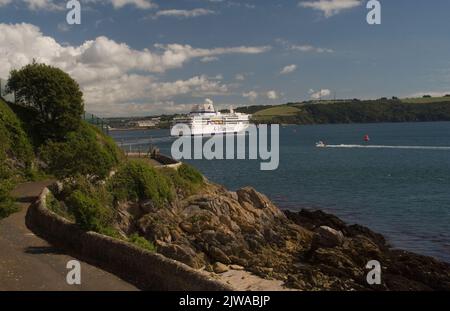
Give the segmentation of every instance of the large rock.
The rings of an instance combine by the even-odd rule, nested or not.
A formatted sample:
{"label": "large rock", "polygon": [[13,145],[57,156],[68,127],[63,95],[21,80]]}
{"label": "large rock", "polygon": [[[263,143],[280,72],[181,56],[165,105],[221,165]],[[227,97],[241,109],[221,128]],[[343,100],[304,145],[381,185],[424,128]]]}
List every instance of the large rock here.
{"label": "large rock", "polygon": [[343,245],[344,237],[343,233],[327,226],[320,226],[314,230],[315,234],[312,242],[311,249],[324,248],[331,248]]}
{"label": "large rock", "polygon": [[212,246],[209,250],[209,254],[213,259],[226,264],[230,264],[231,262],[228,256],[220,249],[218,247]]}
{"label": "large rock", "polygon": [[194,268],[198,268],[202,267],[203,263],[197,256],[196,252],[188,246],[184,245],[183,246],[174,244],[169,244],[161,241],[157,241],[157,246],[158,252],[169,258],[182,262]]}
{"label": "large rock", "polygon": [[[266,196],[258,192],[252,187],[247,187],[240,189],[236,192],[238,197],[238,202],[245,208],[259,215],[265,216],[274,217],[284,218],[285,216]],[[263,214],[256,210],[266,210]]]}
{"label": "large rock", "polygon": [[214,272],[219,274],[229,271],[229,270],[228,266],[225,265],[219,262],[215,262],[213,266],[213,270]]}
{"label": "large rock", "polygon": [[285,215],[291,220],[297,224],[310,230],[313,230],[318,227],[323,226],[327,226],[336,230],[344,231],[346,227],[345,223],[337,217],[319,210],[309,210],[303,209],[298,212],[294,212],[287,210],[284,211]]}
{"label": "large rock", "polygon": [[[188,196],[181,192],[177,193],[176,200],[164,207],[154,208],[150,202],[141,202],[139,212],[132,209],[119,209],[120,225],[140,234],[157,245],[157,251],[168,257],[185,263],[195,268],[204,268],[208,271],[222,273],[232,265],[238,265],[261,276],[285,280],[289,286],[305,290],[398,290],[429,289],[450,290],[450,265],[436,261],[428,257],[391,250],[387,244],[383,236],[359,225],[349,226],[335,216],[320,211],[282,212],[264,195],[249,187],[231,193],[224,187],[207,182],[197,194]],[[366,263],[371,260],[378,260],[382,265],[383,285],[373,287],[366,283]]]}

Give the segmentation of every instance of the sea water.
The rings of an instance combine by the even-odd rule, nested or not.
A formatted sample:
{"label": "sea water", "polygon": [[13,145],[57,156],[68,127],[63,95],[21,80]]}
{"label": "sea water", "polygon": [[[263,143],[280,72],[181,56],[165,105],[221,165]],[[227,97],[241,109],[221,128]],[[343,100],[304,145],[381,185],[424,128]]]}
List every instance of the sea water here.
{"label": "sea water", "polygon": [[[266,194],[281,208],[295,210],[305,208],[320,209],[338,216],[347,222],[364,225],[384,235],[393,246],[438,258],[450,262],[450,150],[444,147],[450,147],[450,122],[435,122],[431,123],[408,123],[292,126],[280,127],[280,161],[278,170],[265,172],[260,170],[258,161],[240,160],[213,160],[187,161],[199,169],[211,180],[233,189],[249,185]],[[172,140],[168,130],[148,130],[144,131],[112,132],[114,138],[133,150],[137,148],[145,149],[150,141],[165,153],[169,153]],[[367,145],[386,146],[390,148],[315,148],[316,141],[322,141],[330,145],[363,146]],[[367,133],[372,141],[365,143],[362,139]]]}

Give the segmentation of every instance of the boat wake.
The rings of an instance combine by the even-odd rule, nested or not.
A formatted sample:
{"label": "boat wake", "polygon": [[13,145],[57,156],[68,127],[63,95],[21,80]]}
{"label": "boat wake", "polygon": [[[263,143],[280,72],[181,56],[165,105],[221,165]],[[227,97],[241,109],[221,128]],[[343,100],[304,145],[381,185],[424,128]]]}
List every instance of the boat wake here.
{"label": "boat wake", "polygon": [[450,146],[400,146],[378,145],[357,145],[345,144],[342,144],[338,145],[329,145],[319,146],[322,148],[345,148],[378,149],[405,149],[412,150],[410,149],[417,150],[450,150]]}

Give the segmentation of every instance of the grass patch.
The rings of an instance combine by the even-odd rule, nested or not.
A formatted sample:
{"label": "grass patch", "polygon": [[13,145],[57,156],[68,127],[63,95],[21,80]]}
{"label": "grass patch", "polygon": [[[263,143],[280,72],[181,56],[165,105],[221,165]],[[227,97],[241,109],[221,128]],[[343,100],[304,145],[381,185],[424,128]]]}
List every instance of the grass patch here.
{"label": "grass patch", "polygon": [[95,195],[91,194],[84,193],[80,190],[76,190],[69,196],[66,203],[70,206],[70,210],[73,214],[76,220],[76,222],[83,230],[101,232],[107,227],[112,219],[111,209],[104,207],[102,203]]}
{"label": "grass patch", "polygon": [[187,196],[195,194],[200,190],[204,183],[203,175],[197,170],[193,167],[187,164],[183,163],[177,170],[165,168],[160,171],[166,176],[167,176],[178,193],[181,193]]}
{"label": "grass patch", "polygon": [[11,192],[13,188],[13,183],[9,180],[5,179],[1,180],[0,178],[0,219],[6,218],[7,217],[13,213],[17,212],[19,209],[15,202],[14,198],[11,197],[10,192]]}
{"label": "grass patch", "polygon": [[[298,107],[290,105],[279,105],[281,106],[276,106],[261,110],[252,115],[252,120],[257,123],[266,123],[270,124],[279,122],[280,123],[284,123],[283,118],[287,118],[294,117],[301,111]],[[290,122],[285,122],[288,123]]]}
{"label": "grass patch", "polygon": [[156,246],[154,244],[143,237],[142,237],[137,234],[132,234],[128,239],[128,241],[139,247],[149,251],[152,252],[156,252],[157,250]]}
{"label": "grass patch", "polygon": [[192,183],[197,184],[203,184],[203,177],[201,173],[196,169],[194,167],[184,163],[178,168],[177,172],[180,177]]}
{"label": "grass patch", "polygon": [[285,105],[279,105],[281,106],[277,106],[266,109],[257,112],[252,116],[257,117],[278,116],[289,116],[294,115],[300,111],[297,107]]}
{"label": "grass patch", "polygon": [[113,231],[110,227],[114,219],[115,213],[114,209],[112,207],[112,197],[108,192],[106,188],[103,184],[94,184],[85,177],[78,177],[64,187],[63,193],[61,194],[67,207],[68,213],[74,217],[76,223],[83,229],[89,231],[94,231],[111,235]]}
{"label": "grass patch", "polygon": [[54,197],[52,193],[49,193],[49,194],[46,199],[47,208],[56,214],[66,219],[71,221],[75,221],[75,219],[74,215],[70,213],[68,209],[64,204],[60,202]]}
{"label": "grass patch", "polygon": [[13,200],[5,200],[7,201],[0,202],[0,219],[6,218],[7,217],[14,213],[18,212],[19,210],[18,206],[17,206]]}
{"label": "grass patch", "polygon": [[443,97],[432,97],[412,98],[406,98],[400,100],[405,103],[420,104],[432,103],[441,102],[450,102],[450,96],[447,96]]}

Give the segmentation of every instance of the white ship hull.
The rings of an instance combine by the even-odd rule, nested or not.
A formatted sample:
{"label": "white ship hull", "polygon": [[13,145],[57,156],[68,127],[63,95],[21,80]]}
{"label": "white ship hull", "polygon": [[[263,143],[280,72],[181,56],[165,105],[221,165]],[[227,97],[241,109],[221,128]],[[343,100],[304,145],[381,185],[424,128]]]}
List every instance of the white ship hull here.
{"label": "white ship hull", "polygon": [[241,123],[243,124],[231,125],[195,125],[190,127],[191,133],[191,135],[197,136],[201,135],[205,136],[225,134],[236,134],[244,132],[249,126],[248,122],[247,124]]}
{"label": "white ship hull", "polygon": [[178,125],[183,125],[185,129],[180,132],[176,130],[173,135],[177,135],[205,136],[229,134],[237,134],[245,132],[249,126],[250,119],[250,115],[242,113],[235,113],[231,108],[229,113],[223,113],[215,111],[211,101],[210,101],[203,105],[196,105],[188,116],[176,118],[174,120],[174,128]]}

